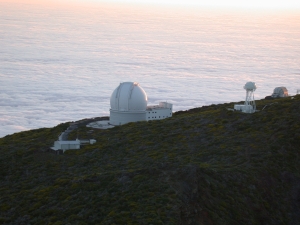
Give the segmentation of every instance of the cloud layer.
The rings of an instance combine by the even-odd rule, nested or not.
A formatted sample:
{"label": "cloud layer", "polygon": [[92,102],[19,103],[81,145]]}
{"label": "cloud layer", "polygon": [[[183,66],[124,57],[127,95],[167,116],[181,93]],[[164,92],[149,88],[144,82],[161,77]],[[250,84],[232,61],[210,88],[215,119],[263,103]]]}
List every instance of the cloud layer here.
{"label": "cloud layer", "polygon": [[52,127],[62,122],[78,120],[84,118],[109,115],[109,99],[111,94],[121,81],[138,81],[147,94],[149,104],[155,104],[161,101],[173,102],[175,111],[188,109],[205,105],[244,100],[245,96],[243,85],[248,81],[255,81],[258,87],[255,93],[257,99],[270,95],[276,86],[285,86],[292,95],[300,88],[299,80],[300,76],[299,62],[300,58],[300,15],[251,15],[208,13],[200,11],[195,14],[186,14],[179,11],[153,11],[145,9],[128,8],[124,9],[113,6],[89,7],[82,9],[35,5],[16,5],[0,2],[0,137],[19,131],[43,127]]}

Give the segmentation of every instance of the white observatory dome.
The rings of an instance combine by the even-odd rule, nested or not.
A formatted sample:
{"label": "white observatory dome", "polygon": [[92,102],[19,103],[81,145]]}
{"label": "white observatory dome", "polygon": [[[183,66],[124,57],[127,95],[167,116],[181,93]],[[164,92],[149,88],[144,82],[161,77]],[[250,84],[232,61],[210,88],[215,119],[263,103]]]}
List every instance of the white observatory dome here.
{"label": "white observatory dome", "polygon": [[256,86],[255,82],[247,82],[244,87],[244,89],[249,90],[251,90],[255,91],[256,90]]}
{"label": "white observatory dome", "polygon": [[123,82],[115,89],[111,96],[110,100],[111,110],[122,111],[145,111],[147,106],[147,96],[144,90],[140,87],[138,83],[134,82]]}
{"label": "white observatory dome", "polygon": [[284,97],[288,97],[288,91],[286,87],[276,87],[273,92],[272,96],[273,98],[277,98],[280,97],[280,98]]}

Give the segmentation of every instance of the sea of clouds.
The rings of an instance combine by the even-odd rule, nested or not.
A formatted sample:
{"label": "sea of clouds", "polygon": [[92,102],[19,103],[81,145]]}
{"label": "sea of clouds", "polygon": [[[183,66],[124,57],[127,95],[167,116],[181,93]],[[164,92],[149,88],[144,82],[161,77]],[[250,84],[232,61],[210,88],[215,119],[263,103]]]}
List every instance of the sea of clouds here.
{"label": "sea of clouds", "polygon": [[292,96],[296,94],[296,90],[300,88],[300,16],[296,14],[266,13],[207,12],[202,10],[174,10],[163,8],[148,8],[97,4],[76,6],[0,3],[0,137],[20,131],[44,127],[52,127],[63,122],[79,120],[85,118],[109,115],[109,103],[110,95],[120,82],[137,81],[148,95],[148,104],[156,104],[160,101],[167,101],[174,104],[174,111],[183,110],[206,105],[245,100],[244,84],[248,81],[256,82],[258,88],[255,92],[255,98],[260,99],[271,94],[276,86],[286,86]]}

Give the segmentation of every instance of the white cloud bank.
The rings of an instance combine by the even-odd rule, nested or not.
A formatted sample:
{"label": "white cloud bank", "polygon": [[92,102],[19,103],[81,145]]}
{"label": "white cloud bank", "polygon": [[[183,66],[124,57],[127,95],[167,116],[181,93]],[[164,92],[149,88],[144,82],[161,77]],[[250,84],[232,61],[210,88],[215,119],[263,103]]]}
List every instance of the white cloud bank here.
{"label": "white cloud bank", "polygon": [[61,8],[55,9],[21,5],[17,8],[2,3],[0,19],[0,137],[19,131],[43,127],[52,127],[62,122],[73,121],[85,118],[109,115],[109,99],[112,92],[122,81],[138,81],[148,95],[149,105],[162,101],[173,102],[175,111],[188,109],[205,105],[244,100],[245,94],[242,86],[249,80],[257,83],[258,88],[255,94],[257,99],[270,95],[276,86],[286,86],[292,95],[300,88],[300,70],[299,65],[300,57],[299,40],[300,24],[299,15],[257,15],[209,14],[202,12],[191,15],[173,12],[168,14],[162,12],[128,10],[108,10],[104,7],[84,9],[85,11]]}

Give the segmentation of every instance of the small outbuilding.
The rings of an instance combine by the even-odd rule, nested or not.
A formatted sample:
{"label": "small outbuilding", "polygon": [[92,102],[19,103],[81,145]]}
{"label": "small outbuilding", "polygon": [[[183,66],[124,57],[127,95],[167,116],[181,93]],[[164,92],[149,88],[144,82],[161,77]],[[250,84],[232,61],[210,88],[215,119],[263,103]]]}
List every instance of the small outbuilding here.
{"label": "small outbuilding", "polygon": [[76,150],[80,149],[81,145],[93,144],[97,142],[96,141],[95,139],[83,140],[75,139],[77,140],[59,140],[54,142],[54,146],[50,148],[54,151],[57,151],[62,150],[63,154],[66,150]]}
{"label": "small outbuilding", "polygon": [[54,146],[50,148],[55,151],[59,150],[63,150],[64,153],[66,150],[75,149],[80,149],[80,144],[81,144],[80,140],[76,139],[77,140],[59,140],[54,142]]}
{"label": "small outbuilding", "polygon": [[286,87],[276,87],[274,90],[272,95],[270,96],[273,98],[277,98],[288,97],[289,95],[288,96],[288,91]]}

